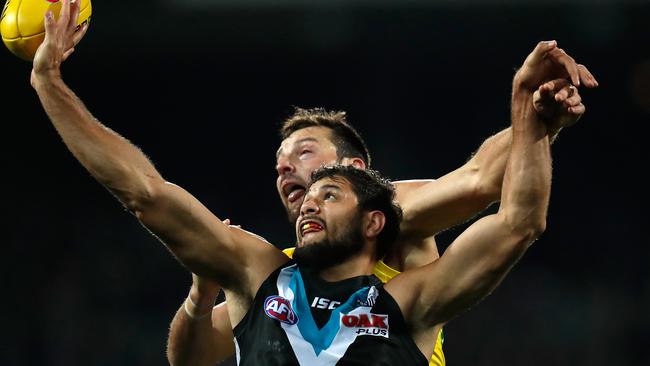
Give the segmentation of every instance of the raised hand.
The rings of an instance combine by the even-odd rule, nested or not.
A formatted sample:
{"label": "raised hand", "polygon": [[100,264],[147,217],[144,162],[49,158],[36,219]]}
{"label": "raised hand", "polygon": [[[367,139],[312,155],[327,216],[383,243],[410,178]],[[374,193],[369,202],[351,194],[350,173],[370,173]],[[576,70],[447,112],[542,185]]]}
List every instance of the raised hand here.
{"label": "raised hand", "polygon": [[62,0],[62,6],[58,19],[55,19],[53,12],[51,10],[46,13],[45,18],[45,36],[44,40],[37,50],[33,62],[32,76],[32,85],[36,76],[47,75],[60,75],[60,65],[64,61],[74,52],[74,48],[83,37],[88,28],[88,24],[84,24],[81,29],[78,29],[77,22],[79,15],[80,5],[80,1],[70,0]]}
{"label": "raised hand", "polygon": [[586,109],[577,88],[572,85],[567,79],[556,79],[543,84],[533,93],[533,104],[535,109],[544,120],[548,128],[553,131],[558,131],[564,127],[570,126],[576,123],[585,112]]}
{"label": "raised hand", "polygon": [[560,78],[567,79],[576,87],[583,85],[589,88],[597,87],[598,83],[594,77],[584,65],[579,64],[563,50],[557,47],[557,41],[544,41],[539,43],[535,48],[528,56],[521,67],[517,72],[514,79],[514,86],[525,88],[532,92],[538,89],[544,82]]}

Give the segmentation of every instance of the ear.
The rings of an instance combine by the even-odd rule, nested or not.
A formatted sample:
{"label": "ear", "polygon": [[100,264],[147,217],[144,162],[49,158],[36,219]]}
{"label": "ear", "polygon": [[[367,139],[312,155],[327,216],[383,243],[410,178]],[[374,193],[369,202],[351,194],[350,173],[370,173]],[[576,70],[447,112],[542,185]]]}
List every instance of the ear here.
{"label": "ear", "polygon": [[355,157],[348,157],[341,159],[341,164],[344,165],[350,165],[358,169],[366,169],[366,165],[362,158]]}
{"label": "ear", "polygon": [[383,212],[379,211],[372,211],[367,213],[363,228],[365,237],[371,239],[375,239],[380,233],[383,229],[386,220]]}

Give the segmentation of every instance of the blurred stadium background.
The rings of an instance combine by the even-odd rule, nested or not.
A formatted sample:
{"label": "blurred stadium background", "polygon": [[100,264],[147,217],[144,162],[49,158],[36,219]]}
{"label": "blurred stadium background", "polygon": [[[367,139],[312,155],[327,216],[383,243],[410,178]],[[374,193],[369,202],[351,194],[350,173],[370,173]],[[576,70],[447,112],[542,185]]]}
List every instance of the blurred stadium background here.
{"label": "blurred stadium background", "polygon": [[[448,365],[650,365],[650,253],[647,235],[647,182],[643,174],[648,165],[646,126],[650,118],[650,3],[646,1],[482,1],[429,1],[181,0],[122,2],[93,0],[94,15],[88,34],[63,68],[64,77],[96,117],[144,149],[166,178],[185,187],[214,211],[284,247],[294,240],[274,188],[274,152],[278,145],[277,127],[295,106],[346,110],[374,154],[374,167],[393,179],[435,178],[461,165],[486,137],[509,125],[509,89],[514,70],[539,40],[554,39],[595,74],[602,86],[596,90],[581,90],[588,112],[578,125],[564,131],[554,146],[554,184],[547,231],[498,289],[480,305],[447,325],[445,349]],[[163,365],[169,321],[189,290],[190,274],[74,161],[48,122],[29,83],[30,65],[4,50],[0,54],[2,77],[2,141],[0,148],[3,201],[2,331],[0,365]],[[467,225],[463,225],[437,236],[441,251]]]}

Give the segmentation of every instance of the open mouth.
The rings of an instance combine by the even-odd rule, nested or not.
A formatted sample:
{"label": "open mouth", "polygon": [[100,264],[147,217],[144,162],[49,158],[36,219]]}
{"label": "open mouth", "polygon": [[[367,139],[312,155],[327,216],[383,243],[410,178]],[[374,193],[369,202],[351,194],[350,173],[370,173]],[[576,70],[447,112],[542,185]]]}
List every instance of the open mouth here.
{"label": "open mouth", "polygon": [[288,183],[283,186],[282,192],[285,196],[289,202],[294,202],[304,196],[307,187],[301,185],[297,183]]}
{"label": "open mouth", "polygon": [[300,230],[301,236],[303,236],[310,233],[319,232],[323,230],[323,225],[315,221],[303,221],[300,226]]}

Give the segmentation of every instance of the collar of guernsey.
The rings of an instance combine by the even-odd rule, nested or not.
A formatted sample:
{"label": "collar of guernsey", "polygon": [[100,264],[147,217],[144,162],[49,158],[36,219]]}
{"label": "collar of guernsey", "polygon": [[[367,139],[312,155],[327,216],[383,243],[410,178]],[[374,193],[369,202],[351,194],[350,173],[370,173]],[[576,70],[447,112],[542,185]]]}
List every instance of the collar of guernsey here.
{"label": "collar of guernsey", "polygon": [[[387,265],[381,260],[379,260],[373,269],[373,274],[384,283],[388,282],[392,278],[401,273]],[[289,248],[283,249],[283,253],[291,259],[295,250],[295,247],[291,247]]]}

